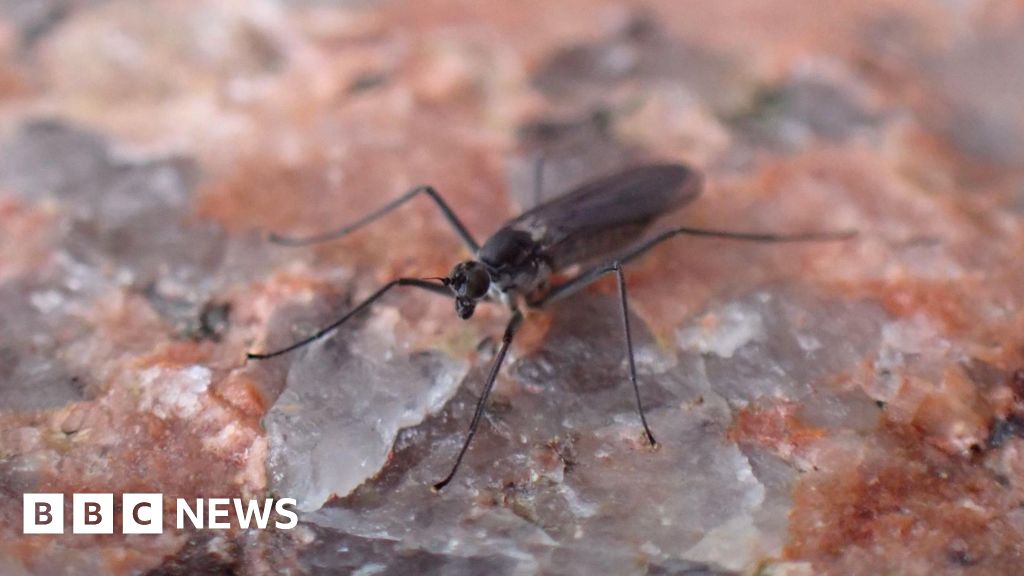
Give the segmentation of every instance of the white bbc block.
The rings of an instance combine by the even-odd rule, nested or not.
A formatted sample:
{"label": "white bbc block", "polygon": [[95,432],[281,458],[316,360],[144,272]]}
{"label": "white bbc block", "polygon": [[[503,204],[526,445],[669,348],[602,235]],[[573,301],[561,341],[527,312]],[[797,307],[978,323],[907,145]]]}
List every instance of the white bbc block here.
{"label": "white bbc block", "polygon": [[59,493],[23,493],[23,534],[62,534],[64,530],[64,495]]}
{"label": "white bbc block", "polygon": [[163,496],[159,493],[124,493],[122,500],[122,533],[127,534],[161,534],[163,530]]}
{"label": "white bbc block", "polygon": [[73,521],[72,533],[79,534],[113,534],[113,521],[114,513],[113,494],[81,493],[75,493],[73,497],[72,515]]}

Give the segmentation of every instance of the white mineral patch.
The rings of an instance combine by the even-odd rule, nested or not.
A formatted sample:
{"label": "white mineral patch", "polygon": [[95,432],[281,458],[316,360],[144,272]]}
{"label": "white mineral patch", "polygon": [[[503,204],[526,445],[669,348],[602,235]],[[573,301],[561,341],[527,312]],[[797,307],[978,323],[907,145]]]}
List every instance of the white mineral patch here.
{"label": "white mineral patch", "polygon": [[939,336],[939,331],[931,322],[922,316],[885,323],[881,331],[881,343],[875,362],[876,377],[864,387],[874,400],[890,401],[897,393],[906,375],[912,374],[927,380],[937,380],[942,377],[936,367],[945,365],[943,358],[950,348],[950,343]]}
{"label": "white mineral patch", "polygon": [[938,337],[939,331],[927,318],[921,315],[917,315],[910,318],[887,323],[882,327],[882,343],[883,349],[889,349],[904,354],[919,354],[940,352],[948,348],[949,343]]}
{"label": "white mineral patch", "polygon": [[576,517],[581,518],[589,518],[593,516],[598,512],[599,508],[596,504],[581,499],[578,493],[571,487],[563,483],[559,485],[559,492],[564,498],[569,508]]}
{"label": "white mineral patch", "polygon": [[193,416],[200,408],[200,399],[206,392],[211,382],[211,371],[205,367],[196,365],[181,369],[169,369],[158,367],[147,368],[138,374],[138,385],[141,391],[139,406],[142,410],[150,411],[162,419],[171,416],[186,418]]}
{"label": "white mineral patch", "polygon": [[731,358],[738,349],[751,342],[762,340],[765,332],[762,317],[758,311],[742,303],[731,303],[705,315],[692,324],[680,330],[677,335],[677,341],[683,349],[704,354],[712,354],[724,358]]}
{"label": "white mineral patch", "polygon": [[46,314],[52,313],[58,309],[64,303],[64,299],[60,292],[53,290],[45,290],[31,293],[30,297],[30,301],[33,307],[40,312]]}
{"label": "white mineral patch", "polygon": [[700,542],[683,554],[684,559],[713,564],[729,570],[742,571],[754,567],[761,558],[770,554],[774,551],[766,548],[763,534],[756,528],[753,517],[746,515],[736,517],[706,533]]}
{"label": "white mineral patch", "polygon": [[355,332],[345,332],[314,345],[294,360],[288,375],[286,388],[264,420],[270,442],[269,475],[272,489],[279,494],[297,499],[300,510],[315,510],[333,496],[345,496],[381,469],[400,430],[420,423],[426,416],[442,407],[455,391],[466,373],[467,363],[453,360],[439,353],[412,353],[402,348],[393,335],[398,314],[394,308],[379,307],[364,327]]}

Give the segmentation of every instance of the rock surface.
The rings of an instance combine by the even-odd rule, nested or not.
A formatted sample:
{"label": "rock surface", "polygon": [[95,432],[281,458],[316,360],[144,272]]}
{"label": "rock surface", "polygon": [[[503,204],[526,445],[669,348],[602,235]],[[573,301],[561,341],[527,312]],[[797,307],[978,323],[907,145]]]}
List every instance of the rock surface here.
{"label": "rock surface", "polygon": [[[795,0],[631,3],[606,0],[482,4],[449,2],[44,1],[0,3],[0,570],[4,574],[842,574],[1007,574],[1019,570],[1024,537],[1024,162],[1024,7],[1011,0],[833,2],[826,11]],[[707,187],[698,202],[661,223],[756,231],[859,230],[858,238],[842,243],[764,246],[689,238],[664,245],[627,268],[640,388],[659,447],[644,442],[627,374],[615,286],[609,279],[546,311],[530,314],[501,372],[482,425],[453,484],[437,495],[429,487],[449,471],[474,410],[506,313],[483,306],[471,322],[460,322],[447,300],[416,292],[393,293],[334,335],[300,351],[267,361],[245,360],[245,352],[274,349],[315,331],[395,276],[439,276],[468,254],[425,198],[346,239],[303,249],[266,243],[266,232],[312,233],[336,227],[419,184],[432,183],[480,238],[522,209],[597,175],[649,159],[684,161],[705,172]],[[168,506],[162,536],[22,535],[22,494],[28,492],[163,492],[167,498],[295,497],[302,511],[296,529],[176,530]]]}

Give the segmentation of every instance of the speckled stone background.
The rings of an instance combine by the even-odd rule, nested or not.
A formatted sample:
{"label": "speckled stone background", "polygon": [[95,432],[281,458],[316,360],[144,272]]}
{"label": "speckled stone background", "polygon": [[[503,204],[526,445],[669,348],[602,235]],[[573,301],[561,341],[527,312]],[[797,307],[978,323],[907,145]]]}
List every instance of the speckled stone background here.
{"label": "speckled stone background", "polygon": [[[758,574],[762,575],[1015,574],[1024,560],[1024,3],[1012,0],[538,1],[7,0],[0,3],[0,570],[1,574]],[[268,245],[266,232],[313,233],[339,225],[423,182],[435,185],[481,239],[533,201],[532,166],[546,157],[544,196],[553,195],[591,177],[649,159],[686,162],[706,172],[703,198],[664,222],[759,232],[857,228],[856,241],[776,247],[680,238],[628,268],[641,388],[661,447],[651,451],[642,440],[626,375],[614,286],[610,279],[543,313],[531,314],[498,381],[487,416],[455,482],[439,496],[429,492],[457,453],[505,316],[497,307],[461,323],[445,300],[414,293],[392,295],[333,337],[272,362],[245,361],[245,352],[283,345],[313,330],[397,275],[438,276],[469,255],[424,199],[349,238],[308,249]],[[159,536],[22,535],[23,492],[164,492],[166,530]],[[173,497],[295,497],[303,513],[294,530],[177,531]]]}

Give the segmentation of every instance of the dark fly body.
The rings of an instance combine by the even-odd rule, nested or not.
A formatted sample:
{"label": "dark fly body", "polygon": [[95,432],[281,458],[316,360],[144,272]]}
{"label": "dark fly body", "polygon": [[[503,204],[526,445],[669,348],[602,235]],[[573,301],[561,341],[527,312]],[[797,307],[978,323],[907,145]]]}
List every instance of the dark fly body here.
{"label": "dark fly body", "polygon": [[[457,264],[447,277],[433,279],[401,278],[389,282],[337,320],[311,336],[282,349],[268,353],[248,354],[248,358],[263,359],[280,355],[320,339],[369,306],[395,286],[411,286],[453,298],[458,317],[468,320],[480,302],[499,302],[507,306],[511,314],[465,439],[450,473],[433,487],[439,491],[452,480],[477,430],[497,374],[523,318],[522,308],[540,308],[574,293],[609,273],[617,276],[629,376],[645,435],[652,445],[657,444],[646,419],[636,376],[623,266],[669,238],[684,235],[761,242],[820,241],[850,239],[852,232],[795,234],[791,235],[731,232],[681,227],[670,228],[644,240],[641,236],[653,221],[696,200],[703,184],[701,174],[682,164],[650,164],[626,170],[585,184],[568,193],[533,208],[508,222],[480,246],[455,214],[431,186],[418,187],[351,224],[329,233],[303,238],[272,236],[270,240],[283,245],[301,246],[338,238],[374,221],[422,193],[430,197],[475,257]],[[577,267],[581,270],[568,279],[552,286],[549,281],[553,274]]]}

